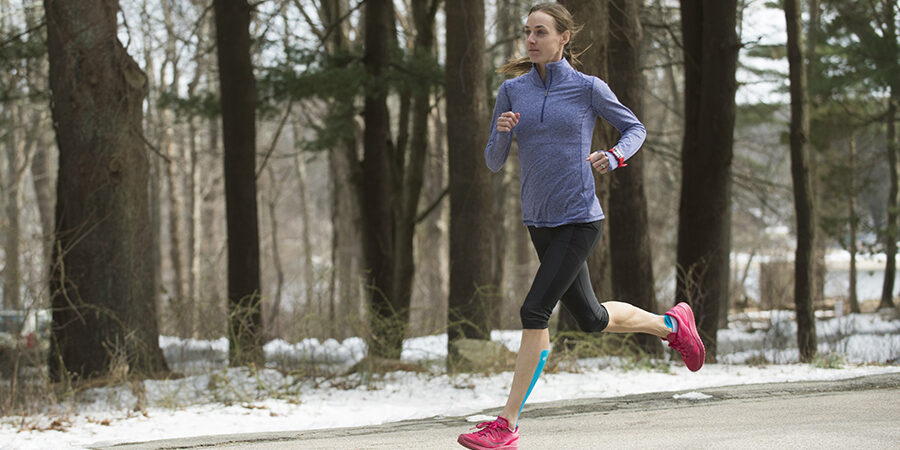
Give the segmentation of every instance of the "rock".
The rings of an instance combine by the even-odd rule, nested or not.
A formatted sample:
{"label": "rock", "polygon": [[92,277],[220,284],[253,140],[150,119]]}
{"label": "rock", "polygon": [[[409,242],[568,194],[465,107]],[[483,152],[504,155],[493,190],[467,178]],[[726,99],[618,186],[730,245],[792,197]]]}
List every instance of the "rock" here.
{"label": "rock", "polygon": [[513,370],[515,368],[516,354],[512,352],[505,346],[498,342],[485,340],[469,339],[461,339],[452,343],[459,356],[459,359],[454,366],[454,370],[468,372],[487,372]]}

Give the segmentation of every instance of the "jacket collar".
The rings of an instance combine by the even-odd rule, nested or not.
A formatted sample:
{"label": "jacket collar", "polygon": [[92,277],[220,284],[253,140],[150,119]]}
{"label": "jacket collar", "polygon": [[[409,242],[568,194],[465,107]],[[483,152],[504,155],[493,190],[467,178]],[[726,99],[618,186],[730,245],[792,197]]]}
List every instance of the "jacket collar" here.
{"label": "jacket collar", "polygon": [[[570,64],[567,59],[563,58],[559,61],[549,63],[545,65],[545,69],[549,75],[547,78],[554,84],[567,78],[576,71]],[[545,84],[541,78],[535,64],[533,64],[529,75],[539,87],[544,88]]]}

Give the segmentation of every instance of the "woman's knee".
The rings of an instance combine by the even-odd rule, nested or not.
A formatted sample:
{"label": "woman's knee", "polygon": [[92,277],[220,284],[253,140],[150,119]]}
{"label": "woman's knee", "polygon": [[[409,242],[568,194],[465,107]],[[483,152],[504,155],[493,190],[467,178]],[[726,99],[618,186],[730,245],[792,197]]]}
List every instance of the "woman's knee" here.
{"label": "woman's knee", "polygon": [[525,302],[520,309],[520,317],[523,329],[544,329],[549,328],[549,321],[552,310],[548,311],[540,305],[537,305]]}
{"label": "woman's knee", "polygon": [[609,324],[609,314],[605,307],[601,304],[598,309],[591,314],[580,316],[576,316],[576,321],[582,331],[590,333],[595,332],[600,332],[607,328]]}

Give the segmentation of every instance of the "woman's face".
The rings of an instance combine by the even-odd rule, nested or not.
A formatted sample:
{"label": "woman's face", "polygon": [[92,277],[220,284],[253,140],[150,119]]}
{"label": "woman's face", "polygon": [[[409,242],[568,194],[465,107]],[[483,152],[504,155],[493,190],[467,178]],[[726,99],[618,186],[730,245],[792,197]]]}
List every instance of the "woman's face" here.
{"label": "woman's face", "polygon": [[555,20],[548,14],[541,11],[537,11],[529,15],[524,28],[526,41],[526,47],[531,63],[542,64],[559,61],[562,57],[564,46],[569,40],[570,32],[566,31],[561,34],[556,31],[556,27]]}

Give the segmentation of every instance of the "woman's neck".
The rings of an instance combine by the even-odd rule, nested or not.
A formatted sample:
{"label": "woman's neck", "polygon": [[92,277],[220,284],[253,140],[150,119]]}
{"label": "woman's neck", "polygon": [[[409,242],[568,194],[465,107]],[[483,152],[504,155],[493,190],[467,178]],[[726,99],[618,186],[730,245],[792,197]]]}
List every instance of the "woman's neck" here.
{"label": "woman's neck", "polygon": [[562,59],[562,54],[560,53],[555,59],[550,61],[547,63],[536,63],[537,70],[542,80],[542,81],[546,83],[546,65],[561,61]]}

